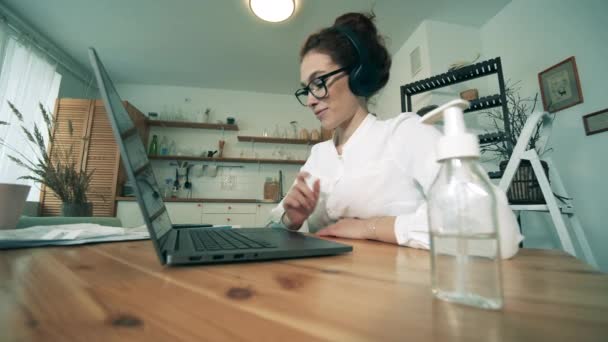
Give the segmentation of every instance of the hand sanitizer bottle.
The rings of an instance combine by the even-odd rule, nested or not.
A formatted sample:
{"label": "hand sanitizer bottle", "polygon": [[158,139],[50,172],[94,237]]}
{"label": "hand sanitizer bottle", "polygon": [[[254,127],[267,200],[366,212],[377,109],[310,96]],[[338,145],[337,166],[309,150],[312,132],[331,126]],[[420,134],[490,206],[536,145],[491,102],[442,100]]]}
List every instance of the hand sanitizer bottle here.
{"label": "hand sanitizer bottle", "polygon": [[478,163],[480,153],[477,136],[466,132],[463,117],[463,110],[469,107],[469,102],[462,100],[454,100],[428,113],[420,121],[430,124],[444,118],[444,136],[440,138],[437,148],[437,159],[441,166],[439,173],[429,191],[428,198],[428,212],[431,241],[431,255],[432,293],[440,299],[487,309],[501,309],[503,304],[501,264],[496,199],[492,186],[484,171]]}

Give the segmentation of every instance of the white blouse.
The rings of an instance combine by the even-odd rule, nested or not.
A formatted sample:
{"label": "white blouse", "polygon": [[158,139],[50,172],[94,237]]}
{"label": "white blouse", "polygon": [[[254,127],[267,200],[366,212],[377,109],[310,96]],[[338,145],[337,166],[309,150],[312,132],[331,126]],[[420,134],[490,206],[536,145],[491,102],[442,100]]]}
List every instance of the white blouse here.
{"label": "white blouse", "polygon": [[[429,231],[425,195],[437,175],[440,165],[436,162],[435,149],[440,133],[435,127],[420,123],[418,115],[411,113],[403,113],[396,117],[388,120],[378,120],[372,113],[368,115],[345,144],[340,156],[332,140],[313,145],[310,156],[301,170],[312,174],[307,181],[310,188],[315,179],[319,179],[321,192],[316,208],[307,221],[310,232],[315,232],[343,218],[365,218],[388,216],[396,216],[394,230],[396,239],[399,245],[425,249],[429,249]],[[496,188],[499,210],[499,225],[503,257],[509,258],[517,252],[518,244],[522,240],[516,221],[503,192]],[[278,223],[284,211],[282,202],[271,211],[271,221]]]}

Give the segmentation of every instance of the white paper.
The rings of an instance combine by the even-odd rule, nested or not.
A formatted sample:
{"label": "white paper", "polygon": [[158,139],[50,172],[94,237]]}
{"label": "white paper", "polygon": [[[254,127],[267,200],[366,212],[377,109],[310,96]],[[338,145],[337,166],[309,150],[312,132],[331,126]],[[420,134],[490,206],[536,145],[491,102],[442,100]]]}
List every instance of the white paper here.
{"label": "white paper", "polygon": [[149,239],[149,234],[145,226],[134,228],[127,228],[103,226],[96,224],[69,224],[67,225],[41,226],[35,226],[27,228],[6,230],[0,230],[0,249],[4,249],[56,245],[69,245],[100,242],[111,241],[119,241]]}

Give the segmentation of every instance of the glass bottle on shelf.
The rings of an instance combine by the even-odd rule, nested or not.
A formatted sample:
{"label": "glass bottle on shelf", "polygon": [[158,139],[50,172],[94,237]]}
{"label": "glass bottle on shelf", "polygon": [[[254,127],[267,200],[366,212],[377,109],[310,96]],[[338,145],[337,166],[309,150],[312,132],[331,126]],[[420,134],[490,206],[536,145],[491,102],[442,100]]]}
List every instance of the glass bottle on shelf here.
{"label": "glass bottle on shelf", "polygon": [[175,156],[177,153],[176,145],[174,140],[171,140],[171,141],[168,148],[168,155]]}
{"label": "glass bottle on shelf", "polygon": [[158,139],[157,135],[153,135],[152,141],[150,144],[148,154],[152,156],[154,156],[158,154]]}
{"label": "glass bottle on shelf", "polygon": [[292,126],[292,130],[291,135],[289,138],[296,139],[298,138],[298,122],[296,121],[291,121],[290,124]]}
{"label": "glass bottle on shelf", "polygon": [[211,113],[211,108],[206,108],[204,112],[204,123],[210,123],[211,117],[210,119]]}
{"label": "glass bottle on shelf", "polygon": [[170,197],[172,193],[173,183],[173,179],[171,178],[166,178],[165,181],[164,189],[163,194],[163,198],[168,198]]}
{"label": "glass bottle on shelf", "polygon": [[184,115],[184,113],[181,106],[178,106],[176,117],[176,121],[186,121],[186,119]]}
{"label": "glass bottle on shelf", "polygon": [[169,110],[167,105],[163,105],[162,110],[158,119],[161,120],[169,120]]}
{"label": "glass bottle on shelf", "polygon": [[279,127],[279,126],[280,125],[276,124],[273,132],[272,137],[276,138],[280,138],[281,137],[281,133]]}

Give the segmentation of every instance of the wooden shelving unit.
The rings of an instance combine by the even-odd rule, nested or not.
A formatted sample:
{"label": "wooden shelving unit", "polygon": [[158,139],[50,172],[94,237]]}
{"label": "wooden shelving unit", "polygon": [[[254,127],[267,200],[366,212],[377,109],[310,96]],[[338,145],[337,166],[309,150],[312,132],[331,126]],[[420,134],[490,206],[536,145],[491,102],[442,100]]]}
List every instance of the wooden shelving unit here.
{"label": "wooden shelving unit", "polygon": [[243,163],[250,163],[273,164],[303,165],[306,160],[296,160],[274,159],[247,158],[210,158],[206,157],[186,156],[147,156],[151,160],[159,160],[176,161],[176,160],[187,161],[217,162],[224,163],[228,162]]}
{"label": "wooden shelving unit", "polygon": [[223,124],[201,123],[196,122],[174,121],[152,120],[147,120],[147,124],[150,126],[168,127],[183,128],[208,129],[221,130],[234,131],[238,131],[238,125],[234,124]]}
{"label": "wooden shelving unit", "polygon": [[243,142],[250,142],[271,143],[294,144],[308,145],[312,145],[321,142],[321,140],[301,139],[279,138],[272,137],[250,136],[244,136],[238,135],[238,141]]}

